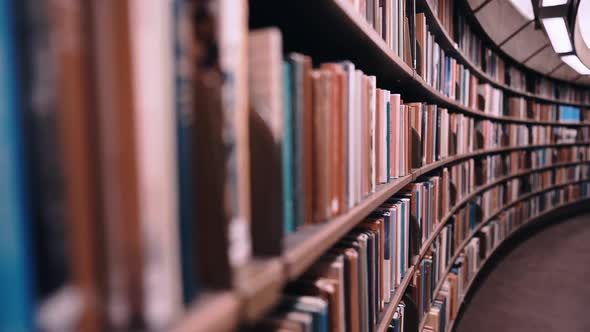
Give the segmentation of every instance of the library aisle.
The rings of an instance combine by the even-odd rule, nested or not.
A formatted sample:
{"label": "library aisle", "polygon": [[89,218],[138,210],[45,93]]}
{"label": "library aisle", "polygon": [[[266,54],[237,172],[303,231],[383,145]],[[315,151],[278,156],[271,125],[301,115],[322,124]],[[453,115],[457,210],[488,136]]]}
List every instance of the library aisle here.
{"label": "library aisle", "polygon": [[494,266],[486,276],[480,280],[479,288],[474,291],[470,302],[464,306],[464,312],[457,325],[456,332],[516,331],[520,332],[569,331],[590,331],[590,317],[587,304],[590,298],[590,286],[588,279],[590,272],[590,214],[584,214],[544,228],[518,244],[496,262]]}

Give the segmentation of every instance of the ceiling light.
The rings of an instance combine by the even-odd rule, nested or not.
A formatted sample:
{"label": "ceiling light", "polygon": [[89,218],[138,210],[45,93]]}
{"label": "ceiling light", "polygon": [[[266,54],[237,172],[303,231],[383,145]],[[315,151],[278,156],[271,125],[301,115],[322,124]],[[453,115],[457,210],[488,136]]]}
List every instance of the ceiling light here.
{"label": "ceiling light", "polygon": [[581,0],[579,4],[577,21],[579,24],[581,35],[586,45],[586,47],[590,48],[590,0]]}
{"label": "ceiling light", "polygon": [[530,20],[534,19],[535,17],[533,7],[531,0],[510,0],[512,4],[518,11],[518,12],[526,18]]}
{"label": "ceiling light", "polygon": [[584,65],[576,55],[565,55],[567,56],[562,56],[562,58],[561,59],[581,75],[590,75],[590,69]]}
{"label": "ceiling light", "polygon": [[552,45],[556,53],[565,53],[573,51],[572,46],[566,25],[564,18],[560,17],[552,17],[548,18],[543,18],[542,22],[544,26]]}
{"label": "ceiling light", "polygon": [[543,0],[542,2],[542,6],[545,7],[557,6],[566,4],[569,1],[567,0]]}

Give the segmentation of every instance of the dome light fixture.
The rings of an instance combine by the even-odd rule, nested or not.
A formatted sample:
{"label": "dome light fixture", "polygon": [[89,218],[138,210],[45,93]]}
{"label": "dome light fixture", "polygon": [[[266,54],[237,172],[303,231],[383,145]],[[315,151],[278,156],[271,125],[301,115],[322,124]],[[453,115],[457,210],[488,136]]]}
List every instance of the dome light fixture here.
{"label": "dome light fixture", "polygon": [[[590,75],[590,70],[588,66],[590,63],[590,52],[581,35],[580,28],[580,13],[578,9],[581,1],[590,1],[590,0],[539,0],[538,14],[537,19],[541,22],[554,50],[561,59],[573,69],[581,75]],[[589,5],[586,2],[585,6]],[[586,8],[582,6],[582,9]]]}

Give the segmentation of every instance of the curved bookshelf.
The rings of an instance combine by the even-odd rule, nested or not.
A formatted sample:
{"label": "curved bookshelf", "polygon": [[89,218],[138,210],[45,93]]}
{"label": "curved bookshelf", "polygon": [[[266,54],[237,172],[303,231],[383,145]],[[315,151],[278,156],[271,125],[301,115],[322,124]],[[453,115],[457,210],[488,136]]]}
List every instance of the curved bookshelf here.
{"label": "curved bookshelf", "polygon": [[[450,217],[453,216],[458,209],[470,200],[492,187],[514,178],[550,169],[569,166],[574,165],[578,163],[563,163],[535,169],[524,171],[517,174],[505,176],[489,184],[483,185],[478,188],[472,193],[453,206],[451,210],[444,217],[430,236],[421,246],[420,255],[415,259],[418,263],[423,259],[432,244],[446,224]],[[518,203],[527,199],[551,190],[573,184],[590,181],[590,179],[572,181],[556,185],[526,194],[522,196],[518,199],[505,205],[481,222],[473,231],[469,236],[462,241],[449,261],[451,262],[455,260],[472,237],[485,225],[506,209],[511,207]],[[388,307],[396,307],[407,287],[415,271],[416,264],[412,264],[410,269],[406,275],[400,286],[395,292],[396,296],[394,296],[392,302],[388,304]],[[450,271],[450,266],[441,277],[441,280],[432,295],[436,295],[446,276]],[[378,332],[386,331],[387,324],[384,329],[377,329]],[[393,317],[384,317],[387,323]],[[421,332],[424,322],[421,322],[419,330]],[[380,321],[379,327],[384,324]],[[393,309],[391,313],[393,316]]]}
{"label": "curved bookshelf", "polygon": [[347,212],[332,219],[319,224],[303,228],[287,237],[283,259],[287,267],[287,275],[289,279],[294,279],[301,275],[306,269],[343,236],[347,233],[363,218],[370,214],[373,210],[408,184],[414,181],[419,177],[436,169],[474,157],[496,154],[520,150],[529,150],[538,148],[559,147],[590,144],[590,141],[571,144],[560,144],[534,145],[515,147],[505,147],[488,150],[482,150],[462,155],[450,157],[422,167],[418,169],[414,169],[411,174],[392,181],[377,188],[377,190]]}
{"label": "curved bookshelf", "polygon": [[[474,276],[469,282],[465,288],[464,295],[460,297],[459,306],[459,311],[464,304],[464,299],[470,292],[472,287],[477,279],[479,274],[498,250],[504,244],[516,234],[521,231],[526,227],[559,211],[589,202],[590,202],[590,198],[584,198],[579,200],[558,205],[548,210],[542,212],[524,221],[509,233],[503,241],[497,244],[487,256],[480,264],[477,271]],[[453,331],[456,320],[452,320],[449,324],[445,332],[451,332]],[[440,285],[437,285],[434,295],[439,289]],[[443,277],[447,275],[449,271],[447,270],[443,276]],[[421,323],[420,328],[424,325]]]}
{"label": "curved bookshelf", "polygon": [[[206,299],[199,298],[174,328],[174,332],[195,331],[230,331],[236,328],[240,322],[252,322],[264,316],[280,297],[282,288],[286,283],[299,277],[330,248],[386,200],[423,175],[471,158],[517,151],[542,148],[590,145],[590,141],[572,143],[542,144],[485,149],[446,158],[413,170],[407,175],[382,185],[347,212],[316,225],[307,226],[286,237],[283,253],[280,257],[264,260],[257,260],[247,265],[239,274],[230,293],[204,294],[211,305],[205,305]],[[250,3],[254,6],[268,6],[265,12],[280,16],[293,31],[284,31],[286,44],[295,38],[294,44],[297,49],[297,39],[289,34],[308,36],[305,32],[312,31],[315,35],[309,47],[315,48],[314,60],[347,58],[368,74],[376,74],[380,87],[392,87],[399,91],[402,86],[410,92],[403,95],[409,99],[434,103],[474,117],[509,123],[571,127],[590,127],[590,123],[566,123],[555,121],[539,121],[514,117],[493,115],[467,107],[441,93],[429,85],[409,66],[392,51],[373,28],[344,0],[302,1],[279,2],[268,0]],[[421,247],[418,262],[425,256],[429,248],[453,214],[473,198],[490,188],[514,178],[541,171],[580,163],[559,163],[504,176],[477,188],[451,207]],[[478,68],[457,48],[436,17],[431,11],[429,17],[445,47],[479,77],[493,85],[516,94],[547,102],[574,105],[516,90],[494,80]],[[397,307],[416,270],[416,265],[412,263],[389,302],[379,316],[376,331],[386,331]],[[566,183],[543,189],[526,195],[494,212],[493,216],[517,202],[549,190],[570,184]],[[493,217],[487,217],[458,248],[456,255],[479,229]],[[337,39],[331,43],[347,43],[339,48],[319,44],[332,39]],[[309,15],[311,24],[298,23],[297,15]],[[314,24],[320,22],[327,26],[325,30],[317,28]],[[332,31],[340,31],[340,36],[335,38]],[[426,1],[418,1],[423,3],[425,8],[430,10]],[[218,308],[216,314],[211,307]]]}
{"label": "curved bookshelf", "polygon": [[[434,89],[396,54],[388,46],[375,30],[362,18],[356,13],[351,4],[343,0],[337,0],[282,2],[270,1],[254,1],[254,12],[261,11],[273,14],[272,18],[264,17],[274,23],[278,21],[285,25],[280,27],[287,43],[290,39],[296,39],[290,43],[296,49],[321,54],[320,59],[332,60],[337,59],[349,59],[367,74],[377,75],[380,86],[393,87],[395,91],[403,87],[411,92],[403,94],[411,100],[428,102],[479,118],[483,118],[503,122],[536,125],[546,125],[571,127],[590,126],[588,122],[573,123],[554,121],[542,121],[506,116],[495,116],[466,106]],[[297,40],[297,36],[305,36],[314,35],[313,45],[309,44],[309,39]],[[303,26],[298,18],[308,22]],[[341,46],[344,42],[348,46]],[[359,49],[364,50],[359,54]],[[439,30],[445,31],[439,26]],[[460,57],[467,60],[465,56]],[[482,75],[486,74],[480,71]]]}
{"label": "curved bookshelf", "polygon": [[[491,214],[476,226],[472,231],[457,247],[453,255],[449,260],[449,262],[455,261],[472,238],[486,225],[504,211],[513,206],[528,199],[548,191],[574,184],[590,181],[590,179],[584,179],[582,180],[569,181],[567,182],[558,184],[532,192],[526,194],[513,201],[506,204]],[[567,205],[577,203],[576,201],[557,206],[542,212],[538,215],[534,216],[523,222],[513,230],[511,231],[510,235],[527,223],[532,219],[538,218],[550,212]],[[433,293],[433,299],[437,295],[440,289],[452,267],[452,264],[448,267],[446,267],[444,272],[440,277],[439,283],[436,286]],[[491,252],[480,265],[478,272],[485,263],[487,258],[491,257]],[[425,322],[421,321],[419,331],[421,331]],[[475,277],[469,282],[468,289]],[[502,242],[507,240],[509,236],[508,234]],[[422,254],[420,258],[424,256]],[[453,329],[449,329],[450,332]]]}
{"label": "curved bookshelf", "polygon": [[[476,8],[472,8],[468,1],[461,1],[460,5],[466,10],[465,13],[476,33],[483,35],[485,43],[489,45],[489,48],[499,55],[501,57],[508,60],[522,71],[530,72],[537,76],[541,76],[551,80],[557,84],[564,84],[583,89],[588,89],[590,86],[586,84],[582,84],[576,80],[572,81],[569,81],[562,78],[554,77],[527,66],[517,60],[510,54],[504,50],[488,35],[474,12]],[[577,102],[571,103],[565,102],[565,103],[557,101],[558,103],[575,106],[588,107],[588,104],[578,103]],[[537,96],[538,98],[545,99],[549,102],[556,99],[551,97]],[[547,41],[546,47],[551,47],[549,39]]]}
{"label": "curved bookshelf", "polygon": [[456,44],[455,42],[443,26],[431,7],[427,0],[417,0],[417,8],[422,9],[430,22],[429,26],[434,35],[438,38],[439,43],[449,55],[451,55],[468,68],[470,72],[487,83],[516,95],[531,99],[554,104],[575,106],[580,107],[590,107],[588,104],[572,102],[566,102],[553,98],[537,95],[529,92],[514,88],[506,84],[499,82],[486,73],[478,66],[471,61]]}
{"label": "curved bookshelf", "polygon": [[[410,174],[378,187],[376,191],[345,213],[320,224],[305,227],[287,237],[284,253],[279,259],[255,260],[242,269],[238,275],[233,292],[205,294],[206,298],[214,301],[216,307],[228,312],[236,312],[242,321],[252,322],[263,316],[275,303],[280,296],[282,287],[289,281],[298,278],[325,252],[376,208],[408,184],[416,180],[421,176],[446,166],[472,158],[532,149],[590,145],[590,141],[571,143],[545,144],[499,148],[475,151],[467,154],[449,157],[413,170]],[[423,258],[429,247],[452,215],[462,206],[477,195],[494,186],[514,178],[550,169],[590,162],[590,161],[557,163],[504,176],[479,187],[455,204],[441,220],[427,240],[422,244],[418,261]],[[176,325],[174,332],[195,331],[195,322],[202,321],[203,331],[209,331],[206,327],[213,326],[215,331],[232,331],[240,321],[218,322],[220,317],[211,314],[209,306],[203,304],[210,300],[199,299]],[[376,331],[386,331],[397,306],[412,278],[415,268],[414,263],[409,268],[404,278],[392,296],[392,300],[380,314]],[[546,191],[559,186],[542,189]]]}

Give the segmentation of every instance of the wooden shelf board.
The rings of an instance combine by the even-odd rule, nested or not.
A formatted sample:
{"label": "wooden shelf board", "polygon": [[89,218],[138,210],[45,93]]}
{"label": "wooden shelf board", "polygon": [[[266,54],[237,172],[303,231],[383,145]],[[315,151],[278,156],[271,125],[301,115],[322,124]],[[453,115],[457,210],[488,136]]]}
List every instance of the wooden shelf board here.
{"label": "wooden shelf board", "polygon": [[392,182],[378,187],[377,191],[371,194],[360,203],[352,208],[347,212],[341,215],[323,223],[306,227],[299,231],[287,237],[285,254],[283,258],[287,268],[287,276],[291,279],[295,279],[308,269],[320,256],[357,225],[361,220],[367,216],[386,200],[412,181],[412,176],[408,175]]}
{"label": "wooden shelf board", "polygon": [[227,332],[234,331],[238,325],[240,316],[239,309],[239,301],[236,295],[231,292],[206,292],[199,295],[198,299],[191,305],[188,311],[171,329],[172,332],[208,332],[212,331],[221,332]]}
{"label": "wooden shelf board", "polygon": [[405,275],[398,288],[395,290],[391,300],[384,309],[379,316],[377,325],[375,331],[378,332],[386,332],[390,322],[391,321],[396,310],[397,306],[401,301],[405,292],[411,281],[413,277],[415,270],[415,266],[410,266]]}
{"label": "wooden shelf board", "polygon": [[253,322],[263,316],[276,304],[280,297],[282,289],[285,283],[284,271],[282,263],[278,257],[271,259],[254,259],[250,262],[242,269],[237,271],[234,283],[240,303],[242,313],[241,318],[247,322]]}
{"label": "wooden shelf board", "polygon": [[306,226],[294,233],[287,236],[283,258],[287,270],[286,274],[288,279],[292,280],[297,278],[304,272],[322,255],[376,208],[404,187],[421,176],[444,166],[477,156],[489,155],[519,150],[525,150],[549,147],[559,147],[590,144],[590,142],[537,145],[510,147],[504,147],[488,150],[477,151],[463,155],[450,157],[418,169],[414,169],[410,175],[394,180],[377,188],[376,192],[368,196],[360,203],[347,212],[330,220],[314,225]]}

